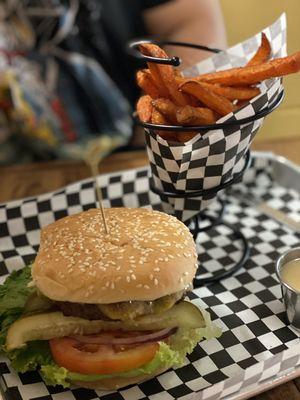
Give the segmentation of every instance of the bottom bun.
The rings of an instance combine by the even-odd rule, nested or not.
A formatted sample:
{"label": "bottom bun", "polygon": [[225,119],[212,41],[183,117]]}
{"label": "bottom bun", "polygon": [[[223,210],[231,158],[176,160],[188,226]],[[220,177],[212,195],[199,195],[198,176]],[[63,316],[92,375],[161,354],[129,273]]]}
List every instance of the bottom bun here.
{"label": "bottom bun", "polygon": [[87,382],[85,381],[72,381],[73,384],[79,387],[84,388],[90,389],[111,390],[118,389],[134,384],[141,383],[154,377],[168,370],[170,368],[160,368],[155,373],[151,374],[147,374],[139,375],[135,377],[127,377],[129,378],[122,377],[110,378]]}

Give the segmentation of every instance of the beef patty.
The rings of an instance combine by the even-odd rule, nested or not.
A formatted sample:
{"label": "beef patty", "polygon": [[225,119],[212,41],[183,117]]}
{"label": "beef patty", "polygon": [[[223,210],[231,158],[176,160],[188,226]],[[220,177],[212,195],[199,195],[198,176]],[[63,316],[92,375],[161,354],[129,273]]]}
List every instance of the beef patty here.
{"label": "beef patty", "polygon": [[161,313],[171,308],[176,303],[182,299],[186,291],[181,291],[173,294],[162,297],[152,301],[133,301],[105,304],[90,304],[66,302],[56,302],[56,306],[60,309],[65,316],[72,316],[79,317],[90,320],[95,320],[99,319],[104,320],[123,320],[134,319],[143,315]]}

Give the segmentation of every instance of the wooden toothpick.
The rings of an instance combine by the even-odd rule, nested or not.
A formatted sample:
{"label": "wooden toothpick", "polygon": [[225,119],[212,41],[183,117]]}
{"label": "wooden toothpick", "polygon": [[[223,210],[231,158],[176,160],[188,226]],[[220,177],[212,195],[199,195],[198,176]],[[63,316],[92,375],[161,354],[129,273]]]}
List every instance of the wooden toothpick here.
{"label": "wooden toothpick", "polygon": [[109,234],[109,232],[106,220],[103,204],[103,200],[102,193],[98,184],[97,183],[97,176],[99,171],[98,166],[99,165],[97,161],[96,163],[90,163],[90,165],[94,179],[94,184],[99,205],[101,212],[103,223],[104,229],[106,234]]}
{"label": "wooden toothpick", "polygon": [[91,170],[94,180],[94,184],[97,198],[101,212],[105,233],[109,234],[108,226],[105,214],[105,210],[103,206],[103,199],[101,191],[99,186],[97,182],[97,176],[99,172],[99,163],[114,149],[120,146],[122,143],[119,138],[112,138],[108,136],[104,136],[91,141],[90,142],[84,156],[84,160]]}

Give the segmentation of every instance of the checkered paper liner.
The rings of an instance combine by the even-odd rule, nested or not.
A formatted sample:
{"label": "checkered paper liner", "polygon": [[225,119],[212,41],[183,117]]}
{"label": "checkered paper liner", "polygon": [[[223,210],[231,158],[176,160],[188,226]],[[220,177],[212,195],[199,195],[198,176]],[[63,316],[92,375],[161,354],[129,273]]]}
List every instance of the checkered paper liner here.
{"label": "checkered paper liner", "polygon": [[[3,356],[0,360],[1,386],[5,392],[7,399],[68,400],[74,399],[129,400],[213,399],[221,399],[237,390],[248,390],[250,386],[299,364],[299,353],[295,350],[300,338],[286,323],[279,285],[274,272],[274,261],[284,251],[299,244],[299,235],[239,201],[234,194],[228,196],[228,204],[225,219],[242,230],[251,246],[251,256],[245,267],[234,276],[209,286],[196,289],[189,295],[192,301],[208,310],[216,324],[222,328],[223,333],[220,338],[201,342],[187,359],[184,366],[167,372],[149,381],[113,392],[94,391],[77,388],[65,389],[45,385],[36,371],[17,375]],[[95,206],[95,193],[92,180],[88,179],[68,186],[55,192],[28,199],[15,201],[0,205],[0,274],[3,278],[8,273],[33,260],[38,249],[40,228],[57,219]],[[250,190],[263,198],[274,207],[282,210],[295,219],[300,219],[300,193],[280,186],[272,177],[274,159],[257,153],[250,168],[244,176],[244,182],[236,185],[236,190],[245,193]],[[98,176],[98,181],[102,188],[105,206],[160,207],[160,198],[149,191],[149,168],[143,168]],[[198,273],[206,272],[213,274],[217,269],[229,267],[239,253],[240,245],[222,225],[198,236],[197,245],[201,262]]]}
{"label": "checkered paper liner", "polygon": [[[253,122],[242,125],[231,126],[223,129],[209,130],[203,134],[199,134],[185,144],[178,144],[169,143],[149,129],[145,129],[146,135],[147,150],[151,168],[154,186],[161,191],[168,192],[185,191],[191,193],[201,189],[210,189],[226,182],[236,173],[240,172],[244,163],[243,159],[264,119],[264,117]],[[261,43],[261,32],[251,38],[228,49],[190,68],[183,73],[187,76],[195,76],[202,73],[242,66],[249,61]],[[273,104],[284,89],[280,77],[263,82],[260,86],[261,94],[251,100],[241,109],[222,118],[218,122],[226,122],[235,121],[255,115],[259,111]],[[211,203],[215,196],[210,194],[191,198],[175,198],[162,195],[162,203],[164,211],[172,213],[182,221],[186,221],[204,209]],[[277,21],[264,30],[271,43],[274,58],[286,56],[286,17],[284,13]]]}

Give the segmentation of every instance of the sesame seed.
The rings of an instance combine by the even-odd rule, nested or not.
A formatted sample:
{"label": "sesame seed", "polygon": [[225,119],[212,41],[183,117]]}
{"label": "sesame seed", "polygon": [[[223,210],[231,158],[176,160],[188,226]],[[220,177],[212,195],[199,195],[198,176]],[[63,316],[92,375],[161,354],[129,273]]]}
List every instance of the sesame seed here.
{"label": "sesame seed", "polygon": [[130,277],[128,276],[126,276],[126,280],[129,284],[130,281]]}
{"label": "sesame seed", "polygon": [[158,285],[158,281],[155,277],[154,281],[154,285],[157,286]]}

